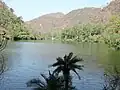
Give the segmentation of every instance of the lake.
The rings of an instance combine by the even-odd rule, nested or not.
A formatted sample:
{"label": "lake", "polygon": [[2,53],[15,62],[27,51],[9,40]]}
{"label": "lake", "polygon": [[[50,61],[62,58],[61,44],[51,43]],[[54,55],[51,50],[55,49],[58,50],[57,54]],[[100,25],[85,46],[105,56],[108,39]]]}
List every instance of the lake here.
{"label": "lake", "polygon": [[62,57],[70,52],[74,52],[74,54],[79,56],[84,59],[84,62],[81,63],[86,67],[84,67],[84,71],[79,71],[80,77],[81,75],[81,80],[78,80],[77,76],[73,73],[72,76],[74,76],[73,79],[73,85],[79,90],[102,90],[104,81],[104,79],[103,75],[107,65],[116,65],[120,66],[120,51],[116,51],[109,49],[106,45],[102,44],[90,44],[86,43],[82,44],[65,44],[57,42],[56,43],[52,42],[24,42],[20,41],[22,42],[13,42],[9,43],[6,49],[6,50],[3,51],[3,54],[6,60],[6,71],[3,73],[2,78],[0,81],[0,90],[31,90],[31,88],[28,88],[25,83],[31,79],[40,77],[40,75],[41,73],[46,74],[48,74],[48,70],[53,70],[53,68],[48,68],[48,65],[50,65],[55,61],[58,56]]}

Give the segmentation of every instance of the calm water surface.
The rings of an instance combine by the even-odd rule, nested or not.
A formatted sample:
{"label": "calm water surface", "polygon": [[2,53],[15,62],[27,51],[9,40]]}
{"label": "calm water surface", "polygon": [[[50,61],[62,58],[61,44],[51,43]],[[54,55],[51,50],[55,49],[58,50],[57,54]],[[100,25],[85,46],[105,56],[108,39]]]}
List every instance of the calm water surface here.
{"label": "calm water surface", "polygon": [[55,62],[56,57],[61,56],[61,57],[68,53],[72,51],[73,52],[77,55],[82,57],[84,60],[85,61],[81,64],[84,64],[84,71],[80,71],[79,73],[81,77],[81,80],[78,80],[76,75],[75,74],[71,74],[75,77],[73,79],[73,83],[77,88],[79,90],[101,90],[103,85],[104,79],[103,81],[104,67],[108,64],[115,64],[120,65],[120,52],[114,51],[108,49],[107,46],[98,44],[67,44],[57,43],[37,42],[14,42],[10,43],[4,52],[4,56],[6,59],[6,65],[7,69],[4,73],[3,75],[3,79],[0,82],[0,90],[31,90],[31,88],[29,88],[26,86],[26,82],[31,79],[36,78],[40,76],[40,73],[48,74],[48,70],[50,70],[50,68],[48,68],[48,65],[50,65],[54,62]]}

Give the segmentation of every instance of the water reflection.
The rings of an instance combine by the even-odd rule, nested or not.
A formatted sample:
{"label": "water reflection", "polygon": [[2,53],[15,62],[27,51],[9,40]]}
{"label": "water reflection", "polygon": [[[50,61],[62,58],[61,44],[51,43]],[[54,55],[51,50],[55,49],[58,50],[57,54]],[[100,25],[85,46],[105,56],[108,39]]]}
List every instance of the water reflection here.
{"label": "water reflection", "polygon": [[105,65],[105,69],[104,76],[105,82],[103,90],[120,90],[120,52],[118,51],[110,51],[108,55],[107,61],[106,61]]}
{"label": "water reflection", "polygon": [[5,29],[1,28],[0,31],[0,81],[2,79],[2,75],[5,70],[5,59],[2,53],[2,51],[6,48],[8,40],[8,36],[7,38]]}
{"label": "water reflection", "polygon": [[105,72],[104,76],[105,80],[105,82],[103,90],[120,90],[120,74],[119,67],[115,66],[113,66],[112,65],[111,70]]}
{"label": "water reflection", "polygon": [[0,76],[4,71],[5,64],[4,61],[4,57],[1,53],[0,58]]}
{"label": "water reflection", "polygon": [[7,70],[6,65],[6,61],[7,61],[5,56],[3,56],[5,55],[0,53],[0,85],[2,85],[2,81],[4,78],[4,72]]}

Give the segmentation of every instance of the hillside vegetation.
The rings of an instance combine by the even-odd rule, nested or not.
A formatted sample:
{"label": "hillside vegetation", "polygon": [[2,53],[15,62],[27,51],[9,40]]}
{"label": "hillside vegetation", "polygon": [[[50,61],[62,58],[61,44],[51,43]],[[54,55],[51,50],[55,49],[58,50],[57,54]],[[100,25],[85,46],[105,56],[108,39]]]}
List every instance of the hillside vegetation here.
{"label": "hillside vegetation", "polygon": [[17,17],[14,13],[14,10],[11,8],[7,7],[5,3],[1,1],[0,4],[1,5],[3,6],[0,6],[0,30],[3,30],[4,27],[4,30],[7,34],[9,38],[9,39],[16,40],[21,40],[25,39],[26,40],[31,39],[35,39],[34,35],[32,35],[26,26],[24,22],[21,17]]}
{"label": "hillside vegetation", "polygon": [[[119,16],[120,8],[120,0],[115,0],[109,3],[106,7],[102,8],[86,8],[82,9],[74,10],[67,14],[61,17],[58,18],[61,19],[56,22],[52,22],[55,19],[50,20],[50,19],[52,15],[50,13],[49,18],[49,19],[41,17],[37,18],[32,21],[34,21],[34,25],[37,25],[39,20],[39,23],[43,30],[41,31],[41,28],[38,29],[42,34],[43,38],[46,39],[59,40],[65,42],[77,42],[77,43],[81,42],[98,43],[104,43],[108,45],[110,47],[115,49],[116,50],[120,50],[120,14]],[[41,22],[42,23],[41,19],[46,19],[46,22],[49,22],[49,20],[53,23],[50,23],[54,26],[48,27],[50,26],[46,27],[48,28],[51,30],[46,33],[42,33],[42,31],[45,30],[47,30],[43,28],[47,26],[45,24],[44,22],[43,26],[42,26]],[[29,23],[31,22],[32,24],[31,20]],[[36,30],[36,28],[33,29]]]}
{"label": "hillside vegetation", "polygon": [[104,24],[108,23],[110,18],[111,18],[112,15],[117,14],[120,12],[120,0],[114,0],[112,1],[105,6],[103,7],[98,8],[92,7],[87,7],[80,9],[73,10],[66,14],[60,13],[61,12],[56,13],[52,13],[41,16],[34,19],[26,22],[26,24],[30,26],[34,31],[42,33],[46,33],[51,32],[51,29],[56,29],[54,30],[58,29],[59,31],[59,29],[72,27],[79,24],[86,24],[90,23],[94,24],[99,23],[104,23]]}
{"label": "hillside vegetation", "polygon": [[120,50],[120,16],[118,15],[113,15],[109,21],[109,23],[105,24],[100,23],[96,24],[81,24],[74,26],[70,28],[66,28],[62,30],[58,31],[54,31],[48,34],[47,39],[51,39],[51,38],[55,40],[61,40],[63,42],[75,42],[79,43],[83,42],[96,43],[104,43],[108,45],[108,46],[113,48],[117,50]]}

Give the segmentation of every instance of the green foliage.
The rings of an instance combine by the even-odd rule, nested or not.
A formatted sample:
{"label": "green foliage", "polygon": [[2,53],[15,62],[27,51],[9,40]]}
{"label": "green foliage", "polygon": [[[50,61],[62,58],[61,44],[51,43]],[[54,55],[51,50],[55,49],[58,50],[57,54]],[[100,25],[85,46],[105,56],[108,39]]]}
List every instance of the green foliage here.
{"label": "green foliage", "polygon": [[120,50],[120,15],[116,15],[112,16],[109,22],[110,23],[104,24],[82,24],[75,26],[74,26],[70,28],[66,28],[62,30],[57,30],[60,32],[52,32],[52,35],[50,32],[48,37],[50,38],[54,37],[55,39],[60,40],[64,42],[75,42],[80,43],[78,42],[82,43],[80,42],[98,43],[103,43],[107,44],[110,48],[114,48],[116,50]]}
{"label": "green foliage", "polygon": [[[57,40],[58,38],[58,34],[59,36],[59,40],[65,41],[66,43],[66,41],[69,42],[75,42],[73,41],[80,42],[101,42],[102,40],[101,39],[101,35],[105,28],[106,27],[102,24],[80,24],[82,25],[78,25],[71,28],[65,28],[63,31],[62,29],[60,33],[59,31],[59,34],[55,32],[54,34],[57,36]],[[56,38],[55,35],[54,37]]]}
{"label": "green foliage", "polygon": [[63,88],[64,85],[63,84],[64,80],[62,76],[58,77],[57,75],[51,74],[49,71],[49,76],[48,77],[43,74],[40,75],[43,77],[44,81],[40,79],[33,79],[27,82],[27,86],[30,87],[34,87],[38,90],[63,90],[64,86]]}
{"label": "green foliage", "polygon": [[0,26],[6,29],[9,33],[10,38],[16,40],[25,40],[23,39],[27,40],[30,39],[34,39],[36,38],[32,35],[31,34],[25,25],[21,18],[22,17],[18,17],[13,14],[13,12],[10,12],[12,11],[7,8],[0,8]]}
{"label": "green foliage", "polygon": [[113,16],[110,20],[109,24],[107,24],[106,28],[103,34],[104,40],[105,43],[109,45],[109,47],[111,47],[117,50],[120,50],[120,16],[116,15],[118,16]]}
{"label": "green foliage", "polygon": [[[29,81],[26,83],[28,87],[32,87],[36,89],[37,90],[76,90],[76,88],[72,86],[72,76],[70,75],[70,71],[72,71],[76,73],[80,80],[80,77],[76,70],[76,69],[81,70],[83,70],[83,65],[78,65],[77,63],[81,61],[84,61],[80,58],[79,58],[76,56],[73,57],[73,53],[72,52],[68,54],[70,55],[65,55],[63,59],[60,57],[59,56],[56,60],[58,61],[51,65],[53,67],[58,67],[52,72],[54,73],[50,73],[50,72],[49,70],[49,75],[48,77],[43,74],[40,75],[44,78],[43,79],[42,81],[41,78],[33,79]],[[63,75],[59,75],[60,72],[63,72]]]}
{"label": "green foliage", "polygon": [[69,90],[70,86],[69,88],[70,81],[69,83],[70,77],[70,71],[73,71],[78,77],[80,80],[80,77],[76,70],[76,69],[81,70],[83,70],[83,65],[78,65],[77,63],[84,60],[80,59],[82,58],[77,58],[77,56],[74,56],[73,58],[73,53],[72,52],[68,54],[70,55],[65,55],[63,58],[59,57],[56,59],[58,61],[52,65],[52,67],[56,67],[56,68],[53,72],[53,73],[58,74],[61,72],[62,72],[64,77],[65,83],[64,87],[65,85],[65,90]]}

